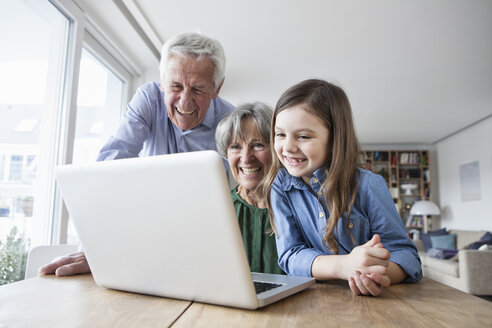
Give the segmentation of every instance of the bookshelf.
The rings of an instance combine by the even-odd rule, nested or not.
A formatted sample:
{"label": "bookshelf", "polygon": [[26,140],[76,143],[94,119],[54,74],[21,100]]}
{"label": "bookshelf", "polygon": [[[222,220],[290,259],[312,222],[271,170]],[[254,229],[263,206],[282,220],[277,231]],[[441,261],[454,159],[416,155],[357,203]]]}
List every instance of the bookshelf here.
{"label": "bookshelf", "polygon": [[429,157],[429,150],[385,150],[381,151],[373,150],[363,150],[360,155],[360,162],[364,168],[382,176],[385,180],[392,196],[393,200],[403,222],[408,230],[416,229],[418,230],[423,229],[423,218],[416,216],[410,216],[410,209],[413,203],[418,200],[431,200],[431,181]]}

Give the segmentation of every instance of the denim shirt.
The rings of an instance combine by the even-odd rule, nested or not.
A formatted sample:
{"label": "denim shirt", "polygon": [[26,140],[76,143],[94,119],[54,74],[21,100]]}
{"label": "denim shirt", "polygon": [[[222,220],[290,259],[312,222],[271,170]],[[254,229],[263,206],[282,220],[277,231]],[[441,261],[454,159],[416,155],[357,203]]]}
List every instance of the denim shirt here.
{"label": "denim shirt", "polygon": [[[320,255],[328,255],[333,254],[323,244],[322,238],[325,232],[326,222],[330,215],[324,200],[324,190],[319,190],[326,177],[323,167],[314,172],[311,182],[312,191],[301,178],[291,176],[284,167],[280,170],[275,179],[271,193],[271,200],[277,234],[276,244],[279,257],[279,265],[288,275],[305,276],[311,276],[311,267],[315,258]],[[335,233],[340,255],[350,253],[354,247],[364,244],[371,239],[374,234],[379,234],[382,244],[391,254],[390,261],[399,264],[408,276],[404,282],[419,281],[422,277],[421,263],[415,246],[408,236],[394,204],[388,188],[383,178],[369,171],[360,169],[358,190],[348,225],[344,219],[338,221]],[[349,230],[357,243],[353,243]]]}
{"label": "denim shirt", "polygon": [[97,161],[142,156],[149,156],[203,150],[217,150],[215,138],[216,127],[222,118],[233,109],[233,105],[218,97],[212,100],[202,123],[190,130],[182,130],[175,126],[170,119],[164,101],[164,94],[158,83],[146,83],[138,89],[128,105],[127,110],[117,131],[102,148],[98,156]]}

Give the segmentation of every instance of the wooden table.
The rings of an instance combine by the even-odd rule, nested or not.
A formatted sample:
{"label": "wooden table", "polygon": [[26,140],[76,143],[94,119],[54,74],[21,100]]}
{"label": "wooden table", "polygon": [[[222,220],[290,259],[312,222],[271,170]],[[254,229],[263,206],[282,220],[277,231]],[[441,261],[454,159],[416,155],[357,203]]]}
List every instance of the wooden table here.
{"label": "wooden table", "polygon": [[318,283],[309,289],[262,309],[251,311],[143,295],[105,289],[95,285],[91,274],[61,278],[52,276],[38,277],[6,285],[0,287],[0,327],[190,327],[370,327],[492,327],[492,303],[425,278],[420,283],[394,285],[387,289],[378,297],[352,296],[346,282],[338,281]]}

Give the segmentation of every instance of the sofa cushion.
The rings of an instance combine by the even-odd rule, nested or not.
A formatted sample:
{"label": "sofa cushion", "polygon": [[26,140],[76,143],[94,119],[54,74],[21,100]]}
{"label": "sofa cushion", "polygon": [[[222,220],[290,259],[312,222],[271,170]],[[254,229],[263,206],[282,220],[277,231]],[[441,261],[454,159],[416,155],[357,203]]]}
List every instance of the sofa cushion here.
{"label": "sofa cushion", "polygon": [[468,249],[469,245],[480,240],[484,235],[487,231],[483,230],[464,230],[452,229],[448,232],[451,233],[455,233],[457,236],[457,249]]}
{"label": "sofa cushion", "polygon": [[492,245],[492,235],[490,232],[486,232],[480,239],[480,240],[469,245],[468,249],[478,249],[483,245]]}
{"label": "sofa cushion", "polygon": [[427,256],[440,259],[450,259],[454,257],[454,256],[458,254],[458,250],[454,249],[446,249],[436,248],[432,248],[427,252]]}
{"label": "sofa cushion", "polygon": [[431,236],[436,236],[445,235],[447,234],[446,229],[447,228],[443,228],[438,230],[427,232],[429,233],[423,233],[421,230],[420,238],[422,241],[425,251],[427,251],[431,248],[432,248],[430,237]]}
{"label": "sofa cushion", "polygon": [[492,251],[492,245],[491,245],[486,244],[481,246],[477,249],[480,251]]}
{"label": "sofa cushion", "polygon": [[428,268],[442,273],[448,275],[455,277],[459,277],[459,264],[458,262],[441,259],[438,259],[427,256],[425,256],[425,261],[423,261],[425,266]]}
{"label": "sofa cushion", "polygon": [[450,235],[445,235],[435,236],[431,235],[430,237],[432,248],[435,248],[452,250],[456,249],[456,234],[448,234]]}

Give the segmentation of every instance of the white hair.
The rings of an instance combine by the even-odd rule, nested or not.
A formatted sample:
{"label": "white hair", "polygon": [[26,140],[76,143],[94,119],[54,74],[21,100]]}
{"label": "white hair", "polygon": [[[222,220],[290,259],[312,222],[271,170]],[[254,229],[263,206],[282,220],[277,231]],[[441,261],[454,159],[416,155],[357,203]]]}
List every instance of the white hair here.
{"label": "white hair", "polygon": [[237,138],[242,139],[243,134],[241,125],[245,119],[252,119],[256,124],[261,136],[266,143],[270,144],[270,130],[273,111],[268,105],[260,102],[254,102],[252,103],[246,103],[237,107],[223,118],[219,123],[217,127],[215,136],[217,145],[218,152],[223,158],[227,159],[227,150],[230,144]]}
{"label": "white hair", "polygon": [[210,38],[198,33],[184,33],[175,36],[164,43],[161,53],[161,59],[159,67],[160,73],[161,84],[164,84],[164,77],[168,61],[171,56],[176,54],[186,57],[190,57],[197,60],[201,60],[205,58],[209,58],[215,67],[213,80],[214,78],[215,92],[224,80],[225,72],[225,63],[226,61],[224,51],[221,45],[217,40]]}

